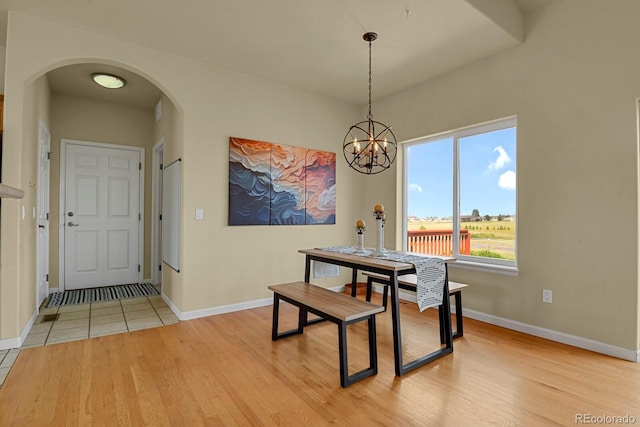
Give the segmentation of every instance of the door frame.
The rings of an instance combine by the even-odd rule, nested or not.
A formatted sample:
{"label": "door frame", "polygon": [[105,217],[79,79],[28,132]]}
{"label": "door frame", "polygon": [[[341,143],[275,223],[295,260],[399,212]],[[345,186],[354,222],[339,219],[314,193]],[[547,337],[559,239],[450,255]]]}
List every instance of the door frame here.
{"label": "door frame", "polygon": [[[35,295],[36,299],[36,310],[39,314],[39,308],[42,301],[40,298],[40,279],[42,274],[49,275],[50,251],[50,221],[49,217],[50,209],[50,198],[48,194],[45,208],[47,212],[47,218],[45,227],[46,239],[46,248],[44,248],[47,257],[46,262],[39,256],[42,252],[40,245],[44,243],[40,238],[40,232],[36,229],[36,291]],[[40,163],[38,163],[37,197],[36,202],[36,224],[39,228],[40,224],[39,214],[41,209],[41,191],[46,188],[46,190],[50,195],[51,169],[50,159],[51,147],[51,135],[47,125],[39,118],[38,137],[38,162],[40,162],[43,154],[41,151],[42,147],[41,142],[44,136],[48,141],[47,163],[49,161],[48,172],[45,183],[41,180],[40,167]],[[47,278],[46,283],[47,289],[44,298],[48,297],[50,292],[49,287],[49,281]]]}
{"label": "door frame", "polygon": [[162,199],[162,159],[164,148],[164,137],[161,137],[152,148],[152,203],[151,226],[151,280],[153,284],[162,284],[162,271],[157,267],[162,265],[162,252],[160,236],[162,224],[160,220],[160,216],[162,212],[162,207],[161,203]]}
{"label": "door frame", "polygon": [[145,151],[144,147],[105,143],[61,138],[60,143],[60,168],[59,215],[59,291],[65,291],[65,235],[64,231],[66,194],[66,151],[67,145],[75,145],[86,146],[109,149],[116,149],[132,151],[136,151],[140,154],[139,185],[139,208],[140,216],[138,238],[139,242],[138,247],[138,260],[141,267],[138,276],[138,283],[143,283],[144,263],[144,216],[145,162]]}

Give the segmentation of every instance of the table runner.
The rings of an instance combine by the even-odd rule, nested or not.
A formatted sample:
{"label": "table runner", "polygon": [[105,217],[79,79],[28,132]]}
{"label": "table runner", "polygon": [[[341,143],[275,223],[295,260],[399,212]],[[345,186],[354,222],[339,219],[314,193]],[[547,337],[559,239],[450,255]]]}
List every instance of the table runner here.
{"label": "table runner", "polygon": [[423,311],[428,308],[438,306],[443,303],[444,287],[446,275],[446,270],[444,260],[437,258],[419,256],[411,254],[394,251],[388,251],[384,254],[374,254],[373,250],[342,246],[331,246],[333,247],[317,248],[326,251],[383,259],[393,261],[413,264],[416,268],[417,282],[417,300],[420,311]]}

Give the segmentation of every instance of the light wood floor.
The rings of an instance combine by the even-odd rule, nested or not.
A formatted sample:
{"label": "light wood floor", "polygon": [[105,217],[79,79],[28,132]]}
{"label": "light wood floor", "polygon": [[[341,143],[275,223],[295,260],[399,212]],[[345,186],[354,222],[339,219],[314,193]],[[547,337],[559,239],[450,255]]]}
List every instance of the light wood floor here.
{"label": "light wood floor", "polygon": [[[336,325],[326,322],[306,328],[304,335],[271,342],[271,306],[262,308],[192,320],[164,327],[30,349],[21,352],[0,393],[0,426],[106,425],[194,426],[201,425],[296,425],[313,426],[333,424],[347,426],[384,425],[471,426],[494,425],[574,425],[577,413],[595,416],[634,416],[640,424],[640,365],[570,347],[475,321],[465,318],[465,336],[455,341],[453,354],[398,379],[394,374],[389,311],[378,316],[379,374],[344,389],[340,388]],[[405,358],[425,352],[438,343],[436,310],[419,313],[414,303],[402,304]],[[351,369],[362,369],[367,364],[366,325],[350,326],[349,341]],[[294,326],[295,310],[282,303],[283,327]]]}

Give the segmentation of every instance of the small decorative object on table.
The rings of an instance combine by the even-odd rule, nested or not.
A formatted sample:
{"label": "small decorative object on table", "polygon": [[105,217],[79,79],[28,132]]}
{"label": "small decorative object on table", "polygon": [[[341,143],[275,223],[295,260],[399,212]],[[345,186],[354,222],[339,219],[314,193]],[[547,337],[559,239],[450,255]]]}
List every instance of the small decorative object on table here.
{"label": "small decorative object on table", "polygon": [[364,220],[360,219],[356,221],[356,225],[355,230],[357,231],[358,241],[357,252],[355,253],[363,253],[365,252],[364,247],[364,232],[366,229],[366,224]]}
{"label": "small decorative object on table", "polygon": [[386,219],[384,210],[384,206],[381,204],[375,204],[373,215],[376,220],[376,249],[373,255],[376,256],[384,256],[387,252],[384,246],[384,233],[383,231],[384,223]]}

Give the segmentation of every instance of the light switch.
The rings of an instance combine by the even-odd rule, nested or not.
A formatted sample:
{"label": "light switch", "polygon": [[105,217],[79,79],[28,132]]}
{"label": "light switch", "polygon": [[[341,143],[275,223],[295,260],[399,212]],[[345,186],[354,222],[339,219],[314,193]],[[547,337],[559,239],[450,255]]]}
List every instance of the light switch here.
{"label": "light switch", "polygon": [[203,220],[204,216],[204,212],[203,209],[199,208],[196,208],[195,211],[195,219],[198,220]]}

